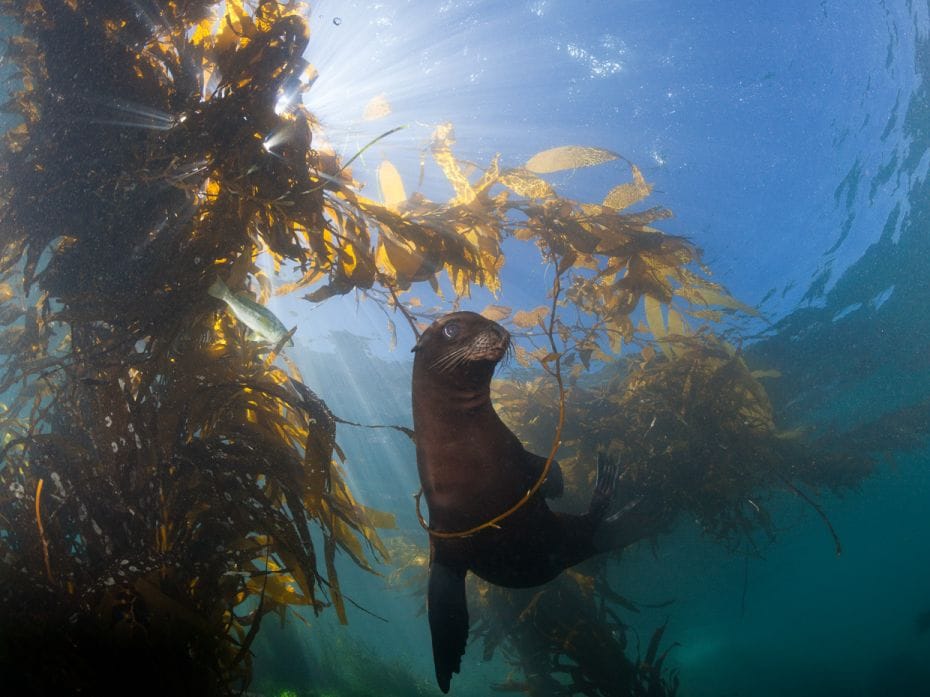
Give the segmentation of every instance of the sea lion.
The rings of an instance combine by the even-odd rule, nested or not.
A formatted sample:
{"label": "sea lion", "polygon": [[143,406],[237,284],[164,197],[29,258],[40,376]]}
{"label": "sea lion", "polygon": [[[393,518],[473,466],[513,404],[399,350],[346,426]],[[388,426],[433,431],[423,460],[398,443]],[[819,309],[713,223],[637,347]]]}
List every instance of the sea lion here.
{"label": "sea lion", "polygon": [[557,462],[552,463],[546,482],[524,505],[500,522],[468,536],[446,538],[432,534],[466,531],[487,522],[517,504],[540,478],[547,458],[529,452],[497,415],[490,398],[490,382],[495,369],[510,347],[510,334],[498,324],[472,312],[454,312],[439,319],[423,333],[413,350],[412,402],[418,471],[429,512],[430,542],[428,612],[437,681],[442,692],[448,692],[452,675],[458,672],[469,632],[464,579],[469,570],[493,584],[509,587],[530,587],[546,583],[565,569],[598,553],[622,547],[636,539],[636,531],[626,516],[605,518],[617,478],[617,468],[599,456],[596,485],[587,514],[575,515],[552,512],[544,499],[561,495],[564,482]]}

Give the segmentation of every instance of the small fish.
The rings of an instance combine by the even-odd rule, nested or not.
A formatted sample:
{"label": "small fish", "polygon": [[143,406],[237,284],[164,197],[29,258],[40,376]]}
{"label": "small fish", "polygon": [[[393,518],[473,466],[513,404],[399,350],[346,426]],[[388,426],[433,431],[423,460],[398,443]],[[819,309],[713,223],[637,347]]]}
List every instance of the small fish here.
{"label": "small fish", "polygon": [[236,318],[252,330],[259,339],[275,345],[280,344],[286,339],[288,346],[293,346],[292,336],[297,327],[288,331],[281,321],[266,307],[242,295],[233,294],[221,279],[217,279],[207,291],[210,295],[226,303]]}

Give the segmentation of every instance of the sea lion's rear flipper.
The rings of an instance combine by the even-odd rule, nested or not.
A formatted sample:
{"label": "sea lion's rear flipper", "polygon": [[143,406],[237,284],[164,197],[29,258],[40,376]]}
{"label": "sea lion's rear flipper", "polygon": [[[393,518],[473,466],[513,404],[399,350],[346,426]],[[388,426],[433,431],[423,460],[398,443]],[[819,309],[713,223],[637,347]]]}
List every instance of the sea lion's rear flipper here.
{"label": "sea lion's rear flipper", "polygon": [[443,693],[448,693],[453,673],[459,673],[461,658],[465,651],[469,627],[465,588],[465,569],[456,569],[437,561],[434,556],[430,563],[428,591],[428,615],[431,634],[436,676],[438,684]]}

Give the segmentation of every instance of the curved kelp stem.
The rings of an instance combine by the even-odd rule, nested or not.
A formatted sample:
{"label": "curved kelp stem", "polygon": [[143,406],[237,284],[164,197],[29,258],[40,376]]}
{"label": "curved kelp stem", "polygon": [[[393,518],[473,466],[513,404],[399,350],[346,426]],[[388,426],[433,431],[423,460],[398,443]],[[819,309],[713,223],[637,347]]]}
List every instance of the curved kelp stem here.
{"label": "curved kelp stem", "polygon": [[39,538],[42,546],[43,559],[48,580],[50,584],[54,584],[51,568],[47,541],[41,515],[41,497],[44,481],[41,477],[37,482],[35,496],[35,515]]}
{"label": "curved kelp stem", "polygon": [[787,489],[810,506],[818,515],[823,521],[831,535],[834,543],[836,556],[842,556],[842,547],[840,539],[835,529],[822,507],[815,501],[788,480],[782,473],[777,474]]}

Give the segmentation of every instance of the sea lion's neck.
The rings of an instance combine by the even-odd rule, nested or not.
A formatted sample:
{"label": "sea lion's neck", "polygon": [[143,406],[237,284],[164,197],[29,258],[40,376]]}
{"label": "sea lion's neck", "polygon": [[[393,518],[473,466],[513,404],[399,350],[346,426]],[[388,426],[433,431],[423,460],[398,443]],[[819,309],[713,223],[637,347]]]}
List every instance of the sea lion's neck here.
{"label": "sea lion's neck", "polygon": [[451,380],[446,376],[439,377],[426,370],[415,370],[413,381],[413,406],[415,416],[427,416],[431,414],[440,414],[444,416],[457,415],[463,416],[476,414],[488,410],[493,410],[490,393],[490,380],[484,380],[478,383]]}

